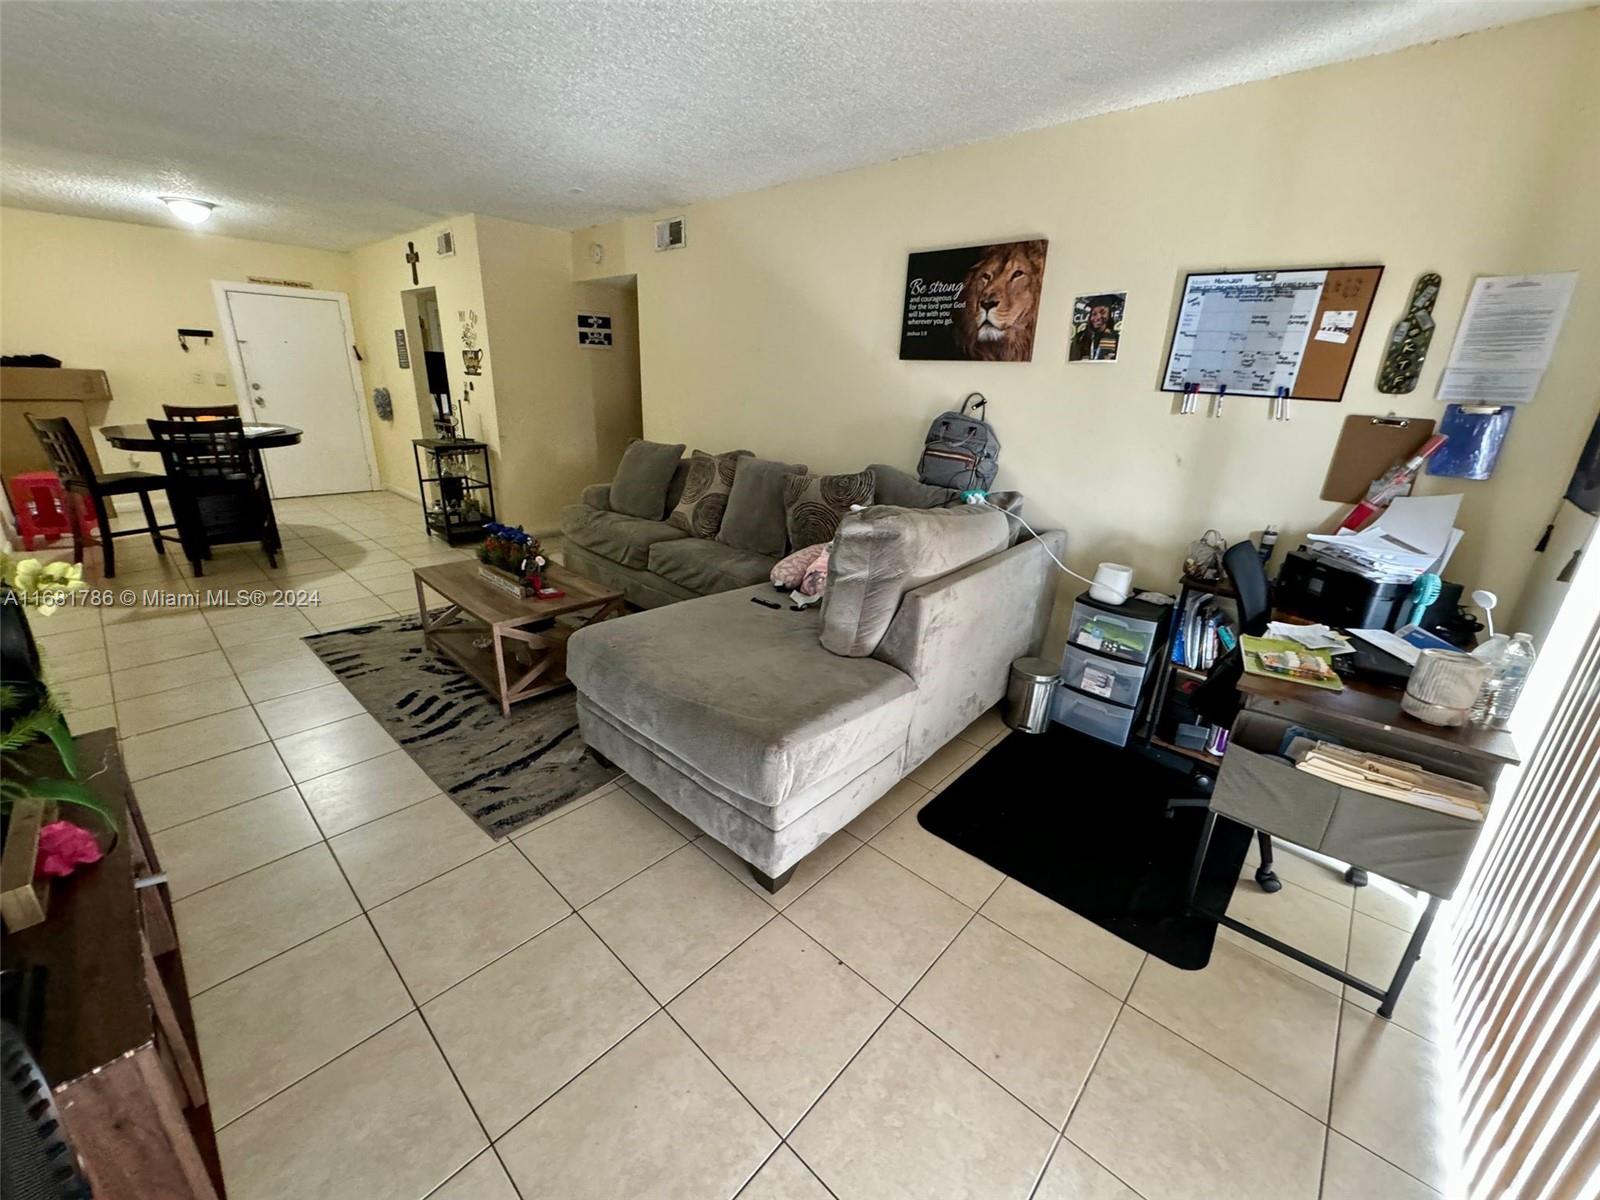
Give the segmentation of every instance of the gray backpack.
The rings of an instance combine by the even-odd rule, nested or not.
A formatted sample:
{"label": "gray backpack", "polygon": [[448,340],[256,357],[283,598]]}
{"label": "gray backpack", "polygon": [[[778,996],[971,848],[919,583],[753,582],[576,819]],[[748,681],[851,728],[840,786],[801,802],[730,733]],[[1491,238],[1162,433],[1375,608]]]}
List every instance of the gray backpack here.
{"label": "gray backpack", "polygon": [[928,432],[918,467],[919,478],[924,484],[961,490],[989,490],[997,473],[1000,440],[982,414],[986,411],[987,401],[980,392],[967,396],[958,412],[946,411],[934,420]]}

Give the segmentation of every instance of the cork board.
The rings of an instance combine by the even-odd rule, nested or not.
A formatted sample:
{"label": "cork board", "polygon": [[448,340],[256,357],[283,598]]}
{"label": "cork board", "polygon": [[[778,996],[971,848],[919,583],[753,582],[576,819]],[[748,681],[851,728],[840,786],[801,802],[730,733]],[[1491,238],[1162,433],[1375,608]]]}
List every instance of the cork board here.
{"label": "cork board", "polygon": [[1229,395],[1274,397],[1285,386],[1294,400],[1341,401],[1383,271],[1381,266],[1188,273],[1174,323],[1161,391],[1182,392],[1193,386],[1208,394],[1225,387]]}

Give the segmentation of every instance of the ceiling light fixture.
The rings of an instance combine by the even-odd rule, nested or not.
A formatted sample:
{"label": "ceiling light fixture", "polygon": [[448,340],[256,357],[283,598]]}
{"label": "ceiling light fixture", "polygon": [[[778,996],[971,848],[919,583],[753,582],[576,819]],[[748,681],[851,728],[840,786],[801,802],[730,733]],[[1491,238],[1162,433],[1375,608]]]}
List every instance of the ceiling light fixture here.
{"label": "ceiling light fixture", "polygon": [[172,196],[161,196],[160,199],[179,220],[191,225],[199,225],[208,220],[217,205],[211,202],[184,197]]}

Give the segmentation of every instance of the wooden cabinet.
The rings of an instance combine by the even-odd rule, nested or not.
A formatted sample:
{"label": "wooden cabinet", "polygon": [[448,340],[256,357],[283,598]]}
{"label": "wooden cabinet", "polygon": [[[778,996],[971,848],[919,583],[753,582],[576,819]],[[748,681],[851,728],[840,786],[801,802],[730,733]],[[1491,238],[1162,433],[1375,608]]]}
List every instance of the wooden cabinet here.
{"label": "wooden cabinet", "polygon": [[46,922],[6,937],[0,956],[6,969],[20,972],[23,1007],[17,1019],[53,1092],[66,1132],[98,1200],[223,1200],[225,1193],[169,893],[121,763],[113,729],[87,734],[78,740],[79,761],[101,801],[118,816],[122,833],[112,851],[100,862],[55,885]]}
{"label": "wooden cabinet", "polygon": [[50,463],[27,422],[25,413],[40,418],[66,416],[73,424],[97,473],[102,469],[91,429],[103,424],[112,397],[106,373],[102,370],[29,367],[4,367],[0,369],[0,476],[7,480],[19,473],[51,470]]}

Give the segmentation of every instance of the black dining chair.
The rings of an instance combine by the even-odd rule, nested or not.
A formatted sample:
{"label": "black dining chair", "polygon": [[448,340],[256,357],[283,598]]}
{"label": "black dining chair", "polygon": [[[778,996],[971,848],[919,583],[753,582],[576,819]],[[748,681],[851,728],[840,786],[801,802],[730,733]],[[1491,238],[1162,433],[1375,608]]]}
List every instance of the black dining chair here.
{"label": "black dining chair", "polygon": [[[160,525],[151,502],[151,493],[166,490],[169,482],[165,476],[137,471],[100,473],[95,470],[73,425],[66,417],[40,418],[24,414],[69,496],[75,494],[85,497],[94,509],[99,529],[106,579],[115,576],[114,539],[148,532],[158,554],[165,555],[165,545],[161,530],[174,529],[174,524]],[[147,526],[116,530],[111,529],[106,497],[137,494],[147,520]],[[85,542],[82,520],[75,502],[71,520],[74,557],[81,561]]]}
{"label": "black dining chair", "polygon": [[152,420],[147,423],[160,449],[169,479],[168,489],[184,551],[197,577],[203,576],[203,565],[215,545],[258,541],[272,568],[277,566],[276,555],[281,545],[266,481],[258,457],[246,441],[239,418],[222,418],[205,422]]}
{"label": "black dining chair", "polygon": [[240,418],[240,410],[237,404],[229,404],[205,406],[183,406],[163,404],[163,409],[166,419],[170,421],[205,421],[224,418]]}

